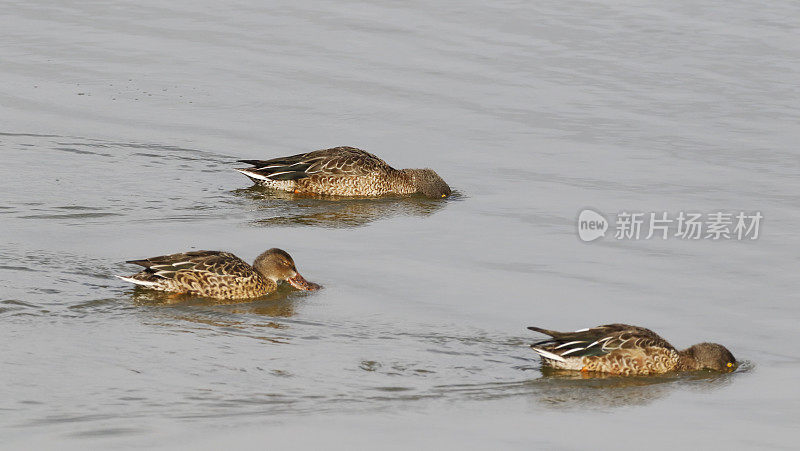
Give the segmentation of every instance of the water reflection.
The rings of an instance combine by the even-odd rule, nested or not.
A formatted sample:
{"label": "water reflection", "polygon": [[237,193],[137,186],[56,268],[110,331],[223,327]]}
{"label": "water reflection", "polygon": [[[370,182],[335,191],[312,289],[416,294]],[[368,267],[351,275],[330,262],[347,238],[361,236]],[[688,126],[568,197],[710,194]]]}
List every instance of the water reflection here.
{"label": "water reflection", "polygon": [[546,376],[534,382],[537,389],[536,401],[546,406],[554,408],[609,408],[627,406],[641,406],[649,404],[689,384],[701,386],[709,390],[717,389],[731,383],[731,374],[700,372],[691,374],[655,376],[627,377],[597,375],[590,377],[583,375],[558,375]]}
{"label": "water reflection", "polygon": [[134,304],[140,307],[151,307],[141,312],[148,324],[156,324],[179,332],[203,334],[211,332],[215,335],[244,336],[271,343],[284,344],[289,342],[291,336],[287,334],[290,323],[279,320],[294,317],[307,294],[282,286],[277,292],[254,300],[238,301],[223,300],[165,293],[139,287],[133,288],[132,299]]}
{"label": "water reflection", "polygon": [[564,371],[556,371],[546,368],[542,368],[542,377],[523,381],[481,384],[472,384],[450,385],[437,387],[438,394],[442,396],[465,397],[475,399],[495,399],[518,396],[526,396],[545,407],[562,409],[581,408],[600,409],[647,405],[676,391],[688,388],[704,391],[716,390],[730,385],[738,374],[750,371],[754,365],[745,361],[733,373],[723,373],[703,371],[655,376],[628,377],[598,374],[593,375]]}
{"label": "water reflection", "polygon": [[749,371],[752,367],[749,362],[743,362],[737,371],[730,373],[723,373],[707,371],[699,371],[665,375],[629,377],[553,370],[549,368],[542,368],[543,377],[530,383],[535,386],[536,400],[543,405],[554,408],[609,408],[627,406],[642,406],[664,397],[677,390],[689,387],[704,390],[716,390],[731,384],[736,374]]}
{"label": "water reflection", "polygon": [[446,200],[425,198],[421,196],[368,198],[350,198],[296,194],[255,186],[234,190],[233,194],[245,201],[248,207],[252,208],[259,218],[252,221],[254,224],[268,226],[311,226],[335,228],[359,227],[380,219],[398,216],[412,216],[423,217],[428,216],[442,209],[450,201],[458,200],[460,196],[456,193]]}
{"label": "water reflection", "polygon": [[282,284],[278,290],[268,295],[252,300],[225,300],[200,297],[184,294],[177,294],[158,291],[136,286],[132,291],[133,304],[153,306],[160,305],[164,306],[169,305],[179,307],[183,310],[191,306],[193,310],[207,312],[211,311],[223,314],[251,314],[287,318],[296,315],[296,305],[307,293],[297,291]]}

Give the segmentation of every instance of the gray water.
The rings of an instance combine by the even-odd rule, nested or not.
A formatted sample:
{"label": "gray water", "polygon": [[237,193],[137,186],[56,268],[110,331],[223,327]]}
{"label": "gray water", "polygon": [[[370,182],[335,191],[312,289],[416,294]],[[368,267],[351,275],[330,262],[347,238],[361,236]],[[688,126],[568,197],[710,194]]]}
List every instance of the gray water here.
{"label": "gray water", "polygon": [[[161,2],[5,2],[0,5],[0,432],[2,447],[44,446],[50,448],[280,446],[295,448],[581,449],[588,447],[795,448],[800,410],[797,281],[800,211],[799,6],[794,2],[501,2],[386,2]],[[680,348],[702,341],[723,342],[742,363],[736,372],[643,378],[576,379],[545,376],[528,344],[540,337],[524,329],[530,325],[568,330],[621,321],[654,329]],[[457,192],[443,202],[422,199],[330,201],[292,198],[258,190],[233,169],[237,158],[266,158],[346,144],[375,152],[396,167],[433,167]],[[252,303],[218,304],[202,299],[170,303],[112,277],[136,270],[124,260],[195,249],[226,249],[248,260],[275,245],[291,252],[303,276],[326,287],[315,293],[286,290]],[[760,211],[764,216],[758,240],[603,240],[583,244],[576,235],[576,217],[585,206],[603,212]]]}

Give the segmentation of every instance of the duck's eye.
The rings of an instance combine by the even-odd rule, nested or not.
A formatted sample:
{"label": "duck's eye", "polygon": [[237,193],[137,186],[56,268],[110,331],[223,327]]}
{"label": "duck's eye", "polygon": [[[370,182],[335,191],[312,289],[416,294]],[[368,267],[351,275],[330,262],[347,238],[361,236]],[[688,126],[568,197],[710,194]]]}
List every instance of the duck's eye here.
{"label": "duck's eye", "polygon": [[732,362],[728,362],[727,365],[728,368],[731,368],[733,366]]}
{"label": "duck's eye", "polygon": [[441,197],[444,198],[447,196],[444,194],[443,193]]}

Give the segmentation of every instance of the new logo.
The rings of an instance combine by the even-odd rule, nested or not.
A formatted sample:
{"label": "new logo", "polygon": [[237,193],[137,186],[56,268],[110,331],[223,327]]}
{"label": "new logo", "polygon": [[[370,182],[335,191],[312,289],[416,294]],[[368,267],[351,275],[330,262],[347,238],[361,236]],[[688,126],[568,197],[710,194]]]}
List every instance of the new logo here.
{"label": "new logo", "polygon": [[604,216],[600,213],[590,209],[584,209],[579,213],[578,222],[578,235],[581,240],[585,242],[591,242],[604,236],[609,226],[608,222]]}

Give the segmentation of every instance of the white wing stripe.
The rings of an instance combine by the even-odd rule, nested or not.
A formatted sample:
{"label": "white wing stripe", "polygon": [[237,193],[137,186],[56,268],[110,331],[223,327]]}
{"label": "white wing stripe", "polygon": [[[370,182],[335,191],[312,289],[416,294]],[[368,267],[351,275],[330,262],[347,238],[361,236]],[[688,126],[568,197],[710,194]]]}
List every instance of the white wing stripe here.
{"label": "white wing stripe", "polygon": [[133,278],[116,275],[114,276],[118,278],[125,281],[139,285],[148,286],[152,286],[157,284],[155,282],[139,280]]}
{"label": "white wing stripe", "polygon": [[566,360],[560,356],[547,351],[543,350],[539,348],[532,348],[532,349],[543,357],[549,359],[558,361],[566,363]]}
{"label": "white wing stripe", "polygon": [[239,169],[237,168],[236,170],[243,174],[244,174],[249,177],[261,180],[269,181],[271,180],[267,177],[263,175],[253,172],[250,171],[246,169]]}
{"label": "white wing stripe", "polygon": [[613,337],[605,337],[607,338],[600,339],[587,346],[586,348],[591,348],[591,347],[596,345],[607,341],[611,339]]}
{"label": "white wing stripe", "polygon": [[576,344],[586,343],[582,340],[577,340],[579,341],[574,341],[562,344],[554,348],[554,349],[558,349]]}
{"label": "white wing stripe", "polygon": [[586,348],[574,348],[562,353],[561,355],[562,357],[572,353],[575,352],[585,349]]}

